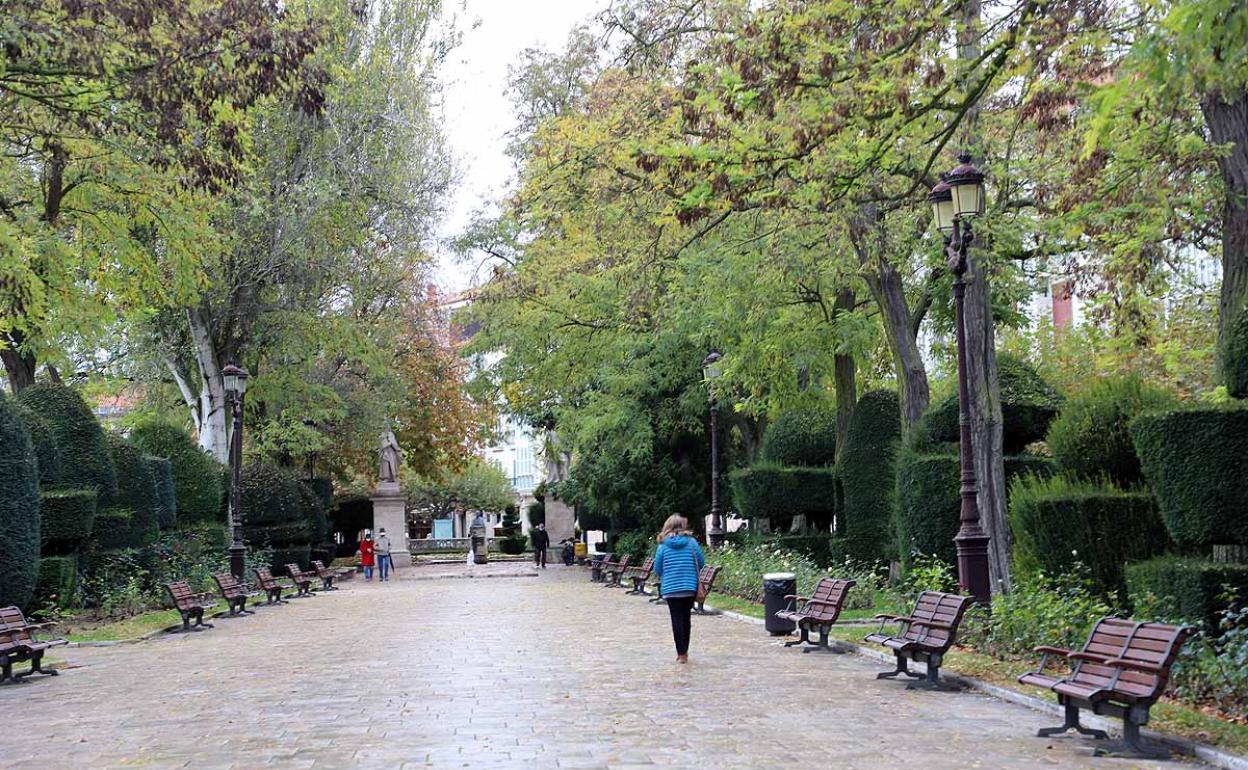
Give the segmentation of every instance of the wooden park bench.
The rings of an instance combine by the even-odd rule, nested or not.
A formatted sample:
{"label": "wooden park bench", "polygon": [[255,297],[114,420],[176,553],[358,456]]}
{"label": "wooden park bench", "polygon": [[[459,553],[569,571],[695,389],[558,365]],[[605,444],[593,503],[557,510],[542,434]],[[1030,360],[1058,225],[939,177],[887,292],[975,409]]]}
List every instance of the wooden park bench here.
{"label": "wooden park bench", "polygon": [[[1195,630],[1190,627],[1104,617],[1095,624],[1081,650],[1074,651],[1048,646],[1034,648],[1042,657],[1036,670],[1019,677],[1018,682],[1052,690],[1066,712],[1063,726],[1038,730],[1038,736],[1046,737],[1072,730],[1100,739],[1108,738],[1105,732],[1081,726],[1079,719],[1079,709],[1123,719],[1123,752],[1116,748],[1100,749],[1096,753],[1126,753],[1141,756],[1166,756],[1165,752],[1149,748],[1141,742],[1140,728],[1148,723],[1150,708],[1164,692],[1171,669],[1182,646]],[[1069,668],[1069,673],[1045,672],[1051,657],[1062,657]]]}
{"label": "wooden park bench", "polygon": [[175,609],[180,613],[182,620],[182,632],[197,631],[213,627],[213,624],[204,622],[204,613],[206,609],[216,606],[216,602],[207,601],[211,594],[193,592],[186,581],[175,581],[164,585],[171,598]]}
{"label": "wooden park bench", "polygon": [[601,582],[603,579],[603,572],[605,565],[611,563],[614,557],[613,553],[601,554],[600,558],[595,558],[590,565],[591,570],[590,575],[591,582]]}
{"label": "wooden park bench", "polygon": [[339,582],[353,578],[356,573],[355,567],[346,566],[344,567],[335,567],[331,565],[326,568],[324,562],[319,560],[315,560],[311,563],[318,572],[323,569],[327,569],[335,575],[335,581]]}
{"label": "wooden park bench", "polygon": [[256,568],[253,573],[256,575],[258,587],[265,592],[267,598],[266,605],[286,603],[282,596],[282,592],[287,587],[281,583],[272,575],[270,570],[265,568]]}
{"label": "wooden park bench", "polygon": [[246,609],[247,599],[259,595],[259,592],[249,590],[248,586],[229,572],[219,572],[211,575],[219,588],[222,598],[227,602],[229,616],[235,616],[255,613]]}
{"label": "wooden park bench", "polygon": [[604,587],[621,587],[622,576],[628,570],[631,560],[631,556],[626,554],[621,557],[617,562],[605,563],[602,569],[603,575]]}
{"label": "wooden park bench", "polygon": [[[776,617],[796,623],[801,635],[801,639],[784,643],[786,647],[804,644],[813,646],[804,648],[802,652],[809,652],[816,649],[829,652],[841,652],[829,646],[829,634],[832,626],[837,622],[847,593],[857,582],[853,580],[824,577],[819,580],[811,597],[791,595],[784,597],[790,601],[789,609],[777,612]],[[819,633],[819,642],[813,642],[810,637],[811,629],[817,629]]]}
{"label": "wooden park bench", "polygon": [[312,561],[313,571],[322,582],[322,588],[325,590],[338,590],[338,586],[334,584],[336,579],[340,577],[339,571],[326,568],[323,562],[319,560]]}
{"label": "wooden park bench", "polygon": [[[938,592],[929,591],[921,593],[909,617],[881,614],[874,617],[881,622],[879,629],[864,639],[869,642],[879,643],[893,651],[897,662],[897,670],[879,674],[877,678],[892,678],[902,674],[922,681],[909,683],[908,689],[957,689],[946,685],[939,680],[939,670],[943,657],[955,640],[959,625],[971,601],[970,597]],[[909,671],[908,660],[927,663],[927,676]],[[901,627],[899,635],[890,635],[883,630],[888,623],[899,623]]]}
{"label": "wooden park bench", "polygon": [[317,576],[315,572],[309,571],[305,571],[297,564],[289,562],[286,566],[289,576],[294,583],[297,589],[296,594],[294,598],[309,597],[314,596],[312,586],[312,582]]}
{"label": "wooden park bench", "polygon": [[704,606],[706,598],[710,593],[713,587],[715,581],[722,568],[718,566],[714,566],[706,565],[699,572],[697,592],[695,598],[695,605],[693,609],[697,614],[704,615],[713,614],[706,610]]}
{"label": "wooden park bench", "polygon": [[[43,655],[47,649],[67,644],[65,639],[53,639],[39,642],[35,632],[45,630],[55,624],[50,622],[44,623],[29,623],[19,608],[15,606],[0,608],[0,683],[6,680],[19,681],[23,678],[36,673],[55,676],[60,672],[54,669],[43,669],[42,664]],[[13,674],[13,664],[27,661],[32,665],[29,671]]]}
{"label": "wooden park bench", "polygon": [[646,557],[640,567],[634,567],[628,570],[626,577],[632,581],[633,587],[627,593],[631,595],[649,595],[645,587],[651,576],[653,571],[653,557]]}

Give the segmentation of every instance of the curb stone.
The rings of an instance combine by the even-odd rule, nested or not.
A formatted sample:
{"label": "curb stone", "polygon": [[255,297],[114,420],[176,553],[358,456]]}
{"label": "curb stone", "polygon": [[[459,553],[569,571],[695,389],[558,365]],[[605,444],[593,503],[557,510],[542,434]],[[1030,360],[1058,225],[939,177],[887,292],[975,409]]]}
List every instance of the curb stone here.
{"label": "curb stone", "polygon": [[[1182,737],[1159,733],[1144,728],[1142,735],[1152,741],[1176,753],[1195,758],[1222,770],[1248,770],[1248,757],[1232,754],[1213,746]],[[979,691],[1003,701],[1024,706],[1036,711],[1061,717],[1064,712],[1058,704],[956,672],[942,670],[941,677],[965,687]],[[893,664],[892,657],[855,643],[842,640],[833,640],[837,648],[876,661]],[[1082,721],[1088,726],[1113,732],[1119,731],[1120,727],[1117,722],[1087,713]],[[766,624],[764,620],[726,610],[718,610],[722,615],[738,621],[761,626]]]}

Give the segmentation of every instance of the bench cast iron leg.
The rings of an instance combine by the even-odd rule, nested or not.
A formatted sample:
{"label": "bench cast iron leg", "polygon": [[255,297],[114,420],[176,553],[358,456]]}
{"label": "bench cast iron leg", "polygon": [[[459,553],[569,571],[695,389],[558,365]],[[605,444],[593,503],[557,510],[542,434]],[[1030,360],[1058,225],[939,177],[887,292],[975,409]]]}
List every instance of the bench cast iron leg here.
{"label": "bench cast iron leg", "polygon": [[907,689],[935,690],[952,692],[959,691],[964,688],[940,680],[938,672],[943,655],[929,655],[927,662],[927,674],[922,680],[907,684]]}
{"label": "bench cast iron leg", "polygon": [[1169,751],[1147,745],[1142,740],[1140,733],[1140,723],[1128,712],[1124,717],[1123,739],[1106,746],[1098,747],[1094,752],[1095,756],[1131,757],[1149,759],[1167,759],[1172,755]]}
{"label": "bench cast iron leg", "polygon": [[811,643],[809,637],[809,630],[807,626],[799,624],[800,638],[796,640],[792,640],[785,642],[783,646],[787,648],[793,646]]}
{"label": "bench cast iron leg", "polygon": [[1049,728],[1043,728],[1037,731],[1037,737],[1048,737],[1064,733],[1072,729],[1081,734],[1090,736],[1099,739],[1107,739],[1108,735],[1103,731],[1085,727],[1080,722],[1078,705],[1068,701],[1064,705],[1064,722],[1062,726]]}
{"label": "bench cast iron leg", "polygon": [[912,672],[908,669],[908,659],[898,653],[895,653],[897,664],[896,670],[877,674],[877,679],[890,679],[902,675],[918,679],[923,677],[923,675]]}
{"label": "bench cast iron leg", "polygon": [[821,652],[835,654],[847,654],[848,650],[832,647],[829,640],[830,626],[822,624],[819,628],[819,638],[818,642],[810,642],[813,646],[803,649],[803,653],[816,652]]}

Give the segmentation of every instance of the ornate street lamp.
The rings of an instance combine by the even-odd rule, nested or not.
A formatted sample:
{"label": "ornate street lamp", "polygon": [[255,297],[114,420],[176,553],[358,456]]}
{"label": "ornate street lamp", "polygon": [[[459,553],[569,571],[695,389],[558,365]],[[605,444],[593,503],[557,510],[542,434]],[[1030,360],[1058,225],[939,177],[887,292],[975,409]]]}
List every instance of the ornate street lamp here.
{"label": "ornate street lamp", "polygon": [[717,548],[723,545],[725,535],[722,524],[718,493],[719,481],[718,459],[719,461],[717,411],[714,384],[722,375],[722,355],[716,351],[711,351],[702,362],[704,380],[707,384],[710,407],[711,469],[711,526],[707,533],[708,545],[712,548]]}
{"label": "ornate street lamp", "polygon": [[960,590],[982,605],[990,601],[991,591],[988,555],[989,537],[982,527],[979,514],[977,487],[970,424],[970,416],[973,403],[968,381],[965,309],[965,274],[968,268],[968,250],[974,239],[972,219],[984,213],[984,174],[972,164],[970,153],[963,152],[959,157],[960,163],[933,188],[928,197],[936,224],[943,236],[948,265],[953,277],[953,291],[955,302],[960,441],[961,491],[960,527],[955,539]]}
{"label": "ornate street lamp", "polygon": [[231,531],[230,560],[230,570],[234,577],[245,583],[244,570],[245,548],[242,535],[241,483],[243,415],[243,403],[248,375],[247,370],[230,363],[222,371],[226,399],[231,409],[233,422],[229,452],[229,459],[231,474],[231,485],[229,507],[229,519]]}

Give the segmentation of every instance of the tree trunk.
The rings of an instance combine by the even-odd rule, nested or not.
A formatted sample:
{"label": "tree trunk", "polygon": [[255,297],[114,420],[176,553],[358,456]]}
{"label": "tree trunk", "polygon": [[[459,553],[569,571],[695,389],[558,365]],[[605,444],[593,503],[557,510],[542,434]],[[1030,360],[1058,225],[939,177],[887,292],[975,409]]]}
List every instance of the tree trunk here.
{"label": "tree trunk", "polygon": [[3,363],[12,392],[16,394],[34,383],[37,362],[34,355],[18,351],[24,335],[17,331],[12,331],[6,335],[5,347],[0,348],[0,359]]}
{"label": "tree trunk", "polygon": [[1230,145],[1230,152],[1218,159],[1219,170],[1226,188],[1222,227],[1222,258],[1223,274],[1219,307],[1218,344],[1223,378],[1229,394],[1236,398],[1248,398],[1248,88],[1229,94],[1215,93],[1202,100],[1201,107],[1213,144]]}
{"label": "tree trunk", "polygon": [[191,412],[197,421],[199,446],[223,464],[228,462],[229,424],[227,420],[223,378],[211,332],[211,326],[207,311],[200,308],[192,308],[187,311],[192,340],[194,344],[195,360],[200,371],[201,389],[198,398],[198,409]]}
{"label": "tree trunk", "polygon": [[[836,352],[834,356],[834,381],[836,401],[836,442],[835,455],[838,463],[844,445],[850,420],[856,404],[856,362],[851,354]],[[837,293],[833,308],[833,318],[834,324],[840,314],[852,312],[856,298],[853,289],[843,289]]]}

